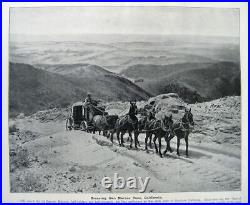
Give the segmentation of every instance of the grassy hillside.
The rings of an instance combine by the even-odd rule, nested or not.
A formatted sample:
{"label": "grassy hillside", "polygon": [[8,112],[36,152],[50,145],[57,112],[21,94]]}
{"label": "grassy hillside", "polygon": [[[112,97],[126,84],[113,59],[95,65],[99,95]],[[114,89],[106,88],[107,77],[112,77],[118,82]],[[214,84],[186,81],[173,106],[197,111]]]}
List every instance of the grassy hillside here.
{"label": "grassy hillside", "polygon": [[148,65],[143,65],[133,66],[122,72],[122,74],[131,78],[137,79],[138,78],[142,78],[144,81],[140,83],[140,86],[149,92],[153,95],[156,95],[164,93],[173,92],[178,93],[185,101],[190,102],[215,99],[220,97],[234,95],[240,95],[240,69],[239,64],[231,62],[219,62],[217,63],[191,63],[168,65],[164,66]]}
{"label": "grassy hillside", "polygon": [[206,68],[207,67],[213,63],[179,63],[177,64],[164,65],[146,64],[140,64],[131,66],[127,69],[122,71],[121,74],[130,78],[134,78],[153,79],[158,79],[166,76],[167,75],[169,76],[178,72],[181,72],[189,70]]}
{"label": "grassy hillside", "polygon": [[79,64],[41,64],[33,65],[37,68],[38,68],[51,72],[72,77],[83,78],[93,78],[109,74],[113,74],[111,72],[107,70],[100,66],[89,64],[83,64],[77,63]]}
{"label": "grassy hillside", "polygon": [[71,81],[80,83],[80,86],[83,87],[94,94],[96,97],[101,98],[105,100],[122,100],[139,99],[139,100],[148,98],[151,95],[144,90],[127,79],[111,72],[107,70],[100,66],[89,64],[46,64],[41,64],[36,66],[44,70],[65,76]]}
{"label": "grassy hillside", "polygon": [[12,116],[22,112],[26,114],[30,114],[36,111],[58,106],[66,106],[73,102],[83,100],[86,96],[86,92],[91,92],[94,98],[105,100],[127,100],[136,99],[140,100],[147,99],[150,95],[144,91],[139,87],[128,80],[117,76],[107,71],[99,70],[100,74],[83,76],[80,78],[76,78],[72,76],[61,75],[43,70],[34,68],[33,66],[25,64],[11,63],[9,65],[9,101],[10,115]]}

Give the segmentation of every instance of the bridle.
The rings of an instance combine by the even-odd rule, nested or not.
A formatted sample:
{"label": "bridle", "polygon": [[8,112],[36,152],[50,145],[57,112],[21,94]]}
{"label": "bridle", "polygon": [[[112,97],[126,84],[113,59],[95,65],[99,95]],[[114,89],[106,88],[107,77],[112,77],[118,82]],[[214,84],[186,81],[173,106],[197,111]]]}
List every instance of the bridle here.
{"label": "bridle", "polygon": [[[189,130],[189,128],[195,126],[191,124],[195,123],[189,119],[189,112],[186,112],[182,119],[183,128],[187,130]],[[187,128],[183,126],[185,126],[186,124]],[[184,120],[185,118],[185,122]]]}
{"label": "bridle", "polygon": [[[175,134],[176,134],[175,131],[180,129],[184,131],[190,131],[190,127],[193,127],[192,123],[194,122],[191,122],[188,116],[188,113],[186,112],[179,124],[179,127],[178,127],[174,129],[170,129],[170,131],[171,131]],[[187,127],[184,126],[187,125]],[[185,118],[185,122],[184,120]]]}

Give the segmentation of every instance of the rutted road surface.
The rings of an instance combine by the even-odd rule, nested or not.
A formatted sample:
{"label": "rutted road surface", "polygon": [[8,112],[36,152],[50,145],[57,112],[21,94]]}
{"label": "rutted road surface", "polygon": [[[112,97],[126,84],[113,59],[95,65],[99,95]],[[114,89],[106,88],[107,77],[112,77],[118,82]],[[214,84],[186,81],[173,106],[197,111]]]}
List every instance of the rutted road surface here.
{"label": "rutted road surface", "polygon": [[[117,143],[113,144],[103,136],[91,134],[80,131],[64,131],[28,142],[24,144],[24,148],[26,148],[34,159],[30,167],[25,170],[25,176],[31,176],[39,179],[43,191],[48,192],[135,192],[135,189],[104,189],[101,184],[102,177],[109,176],[112,180],[115,173],[125,178],[135,176],[144,178],[148,176],[150,179],[146,192],[178,192],[213,191],[217,191],[240,190],[240,158],[237,148],[233,147],[227,152],[225,152],[223,146],[202,145],[202,147],[195,143],[190,142],[190,157],[187,158],[184,154],[185,144],[182,143],[180,148],[181,156],[177,156],[175,151],[172,153],[167,153],[165,157],[161,158],[151,149],[149,153],[144,151],[143,135],[140,135],[141,146],[138,151],[133,149],[128,149],[129,142],[126,147],[118,147]],[[21,170],[15,175],[21,177],[23,170]],[[175,148],[176,144],[172,142],[172,147]]]}

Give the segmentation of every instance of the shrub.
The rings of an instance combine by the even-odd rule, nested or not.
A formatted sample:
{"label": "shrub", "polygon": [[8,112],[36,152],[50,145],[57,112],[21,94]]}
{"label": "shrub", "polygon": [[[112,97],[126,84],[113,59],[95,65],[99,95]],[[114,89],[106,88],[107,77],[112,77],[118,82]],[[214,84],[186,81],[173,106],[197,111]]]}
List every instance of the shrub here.
{"label": "shrub", "polygon": [[13,172],[17,169],[20,168],[28,167],[30,164],[29,154],[27,149],[25,149],[20,146],[16,146],[15,149],[13,149],[11,150],[9,156],[10,154],[10,171]]}
{"label": "shrub", "polygon": [[28,172],[18,176],[12,176],[10,182],[10,190],[13,194],[13,192],[19,193],[30,192],[43,192],[47,189],[46,188],[45,184],[41,183],[41,177],[33,174],[34,173]]}

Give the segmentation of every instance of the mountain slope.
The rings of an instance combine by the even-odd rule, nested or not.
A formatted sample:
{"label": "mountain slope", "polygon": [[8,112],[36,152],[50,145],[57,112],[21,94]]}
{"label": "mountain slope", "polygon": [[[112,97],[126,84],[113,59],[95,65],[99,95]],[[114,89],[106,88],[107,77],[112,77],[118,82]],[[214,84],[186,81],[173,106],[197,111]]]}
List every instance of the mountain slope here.
{"label": "mountain slope", "polygon": [[63,75],[80,78],[93,78],[102,75],[112,74],[110,71],[106,70],[100,66],[88,64],[38,64],[34,67],[40,68],[47,71]]}
{"label": "mountain slope", "polygon": [[111,72],[102,67],[97,65],[87,64],[40,64],[35,66],[39,68],[47,71],[65,76],[71,81],[80,83],[80,86],[93,93],[97,97],[103,96],[103,99],[108,100],[131,100],[132,98],[139,99],[139,100],[148,98],[151,95],[145,91],[141,88],[127,79],[117,74]]}
{"label": "mountain slope", "polygon": [[163,65],[147,64],[146,65],[142,64],[134,65],[122,71],[121,70],[121,74],[126,76],[130,78],[137,78],[152,79],[156,79],[161,78],[164,76],[174,74],[178,72],[182,72],[184,71],[191,70],[199,68],[200,69],[205,68],[210,65],[212,65],[212,63],[180,63],[178,64]]}
{"label": "mountain slope", "polygon": [[140,83],[141,87],[149,92],[154,95],[165,93],[173,92],[177,93],[183,99],[188,102],[194,102],[198,101],[215,99],[220,97],[234,95],[240,95],[240,69],[239,64],[231,62],[220,62],[216,63],[194,63],[178,64],[162,66],[150,65],[143,65],[133,66],[126,70],[122,72],[123,75],[134,79],[141,78],[144,80]]}
{"label": "mountain slope", "polygon": [[73,102],[83,100],[86,96],[86,92],[91,92],[94,98],[105,100],[128,100],[135,99],[140,100],[147,99],[150,95],[144,91],[139,87],[128,80],[117,76],[109,72],[94,76],[90,75],[86,77],[76,78],[72,76],[65,76],[35,68],[31,65],[15,63],[10,63],[9,83],[9,106],[11,115],[15,115],[21,112],[26,114],[30,114],[36,111],[49,108],[49,107],[62,106],[66,106]]}

